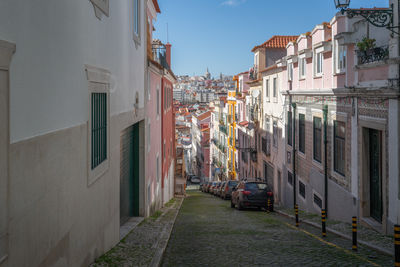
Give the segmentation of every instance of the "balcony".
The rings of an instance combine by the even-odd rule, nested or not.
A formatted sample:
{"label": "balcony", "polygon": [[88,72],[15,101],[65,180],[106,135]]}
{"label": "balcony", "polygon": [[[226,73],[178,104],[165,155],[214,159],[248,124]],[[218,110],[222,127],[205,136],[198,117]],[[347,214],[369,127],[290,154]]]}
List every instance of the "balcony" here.
{"label": "balcony", "polygon": [[153,60],[159,63],[164,68],[169,70],[170,68],[167,61],[166,56],[166,49],[165,45],[160,43],[157,43],[152,45],[152,50]]}
{"label": "balcony", "polygon": [[388,59],[389,57],[389,47],[387,46],[383,46],[379,47],[376,47],[365,50],[366,51],[357,50],[358,65],[365,64],[382,61]]}
{"label": "balcony", "polygon": [[257,80],[258,76],[258,73],[257,66],[254,66],[254,67],[250,69],[249,74],[249,79],[252,80]]}

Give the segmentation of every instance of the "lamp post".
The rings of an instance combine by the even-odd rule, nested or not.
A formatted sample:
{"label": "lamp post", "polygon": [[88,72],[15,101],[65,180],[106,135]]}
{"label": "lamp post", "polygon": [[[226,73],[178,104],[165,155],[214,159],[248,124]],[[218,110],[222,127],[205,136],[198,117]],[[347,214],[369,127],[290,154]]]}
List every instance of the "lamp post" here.
{"label": "lamp post", "polygon": [[350,18],[357,16],[361,16],[367,20],[371,24],[377,27],[382,27],[386,28],[392,32],[392,34],[396,33],[395,34],[399,35],[399,32],[394,30],[400,28],[397,26],[393,26],[393,4],[390,5],[390,8],[370,8],[352,9],[348,8],[350,4],[350,0],[334,0],[335,6],[338,9],[340,9],[342,14],[346,13],[346,15]]}

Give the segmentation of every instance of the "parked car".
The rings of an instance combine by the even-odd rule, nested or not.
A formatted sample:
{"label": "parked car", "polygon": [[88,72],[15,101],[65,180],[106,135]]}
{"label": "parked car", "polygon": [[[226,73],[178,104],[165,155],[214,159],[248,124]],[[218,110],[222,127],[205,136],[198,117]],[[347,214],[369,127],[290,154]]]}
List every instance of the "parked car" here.
{"label": "parked car", "polygon": [[222,191],[226,183],[226,181],[223,181],[218,189],[218,191],[217,195],[220,197],[222,197]]}
{"label": "parked car", "polygon": [[231,204],[232,209],[236,206],[239,210],[246,208],[254,207],[261,208],[267,208],[268,199],[270,200],[271,206],[271,211],[273,210],[274,198],[272,190],[268,184],[263,182],[241,181],[232,191]]}
{"label": "parked car", "polygon": [[227,181],[224,185],[221,191],[221,198],[225,200],[226,199],[230,199],[232,194],[232,189],[238,185],[238,181],[230,180],[232,181]]}
{"label": "parked car", "polygon": [[213,189],[213,195],[217,196],[218,189],[221,183],[222,182],[216,182],[216,184]]}
{"label": "parked car", "polygon": [[199,184],[201,181],[199,177],[197,176],[192,176],[190,180],[191,182],[191,183],[195,184]]}
{"label": "parked car", "polygon": [[214,183],[213,181],[210,187],[209,192],[209,193],[214,194],[214,190],[217,183],[215,180]]}

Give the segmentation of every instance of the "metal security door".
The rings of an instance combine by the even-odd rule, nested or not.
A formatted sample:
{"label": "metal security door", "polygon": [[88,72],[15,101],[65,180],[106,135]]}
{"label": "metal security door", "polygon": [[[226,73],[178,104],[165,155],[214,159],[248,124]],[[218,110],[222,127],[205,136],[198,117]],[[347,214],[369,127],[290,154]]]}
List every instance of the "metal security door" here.
{"label": "metal security door", "polygon": [[370,213],[371,217],[380,222],[382,221],[382,189],[381,166],[381,140],[380,131],[372,129],[369,129],[369,142],[370,172]]}

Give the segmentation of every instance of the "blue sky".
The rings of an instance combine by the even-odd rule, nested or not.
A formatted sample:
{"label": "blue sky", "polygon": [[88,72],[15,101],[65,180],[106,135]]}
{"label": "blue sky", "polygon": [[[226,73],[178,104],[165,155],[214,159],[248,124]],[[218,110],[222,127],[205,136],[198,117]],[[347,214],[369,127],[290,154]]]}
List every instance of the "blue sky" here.
{"label": "blue sky", "polygon": [[[316,24],[326,21],[330,21],[337,11],[334,6],[334,0],[202,0],[158,0],[161,11],[155,25],[156,31],[153,36],[167,42],[167,24],[168,22],[169,41],[172,45],[172,68],[176,75],[195,75],[203,74],[208,66],[212,75],[218,76],[220,72],[226,74],[236,74],[249,69],[253,61],[251,50],[254,46],[262,43],[274,35],[296,35],[312,30]],[[351,0],[351,7],[355,8],[362,7],[383,7],[388,6],[388,0]]]}

